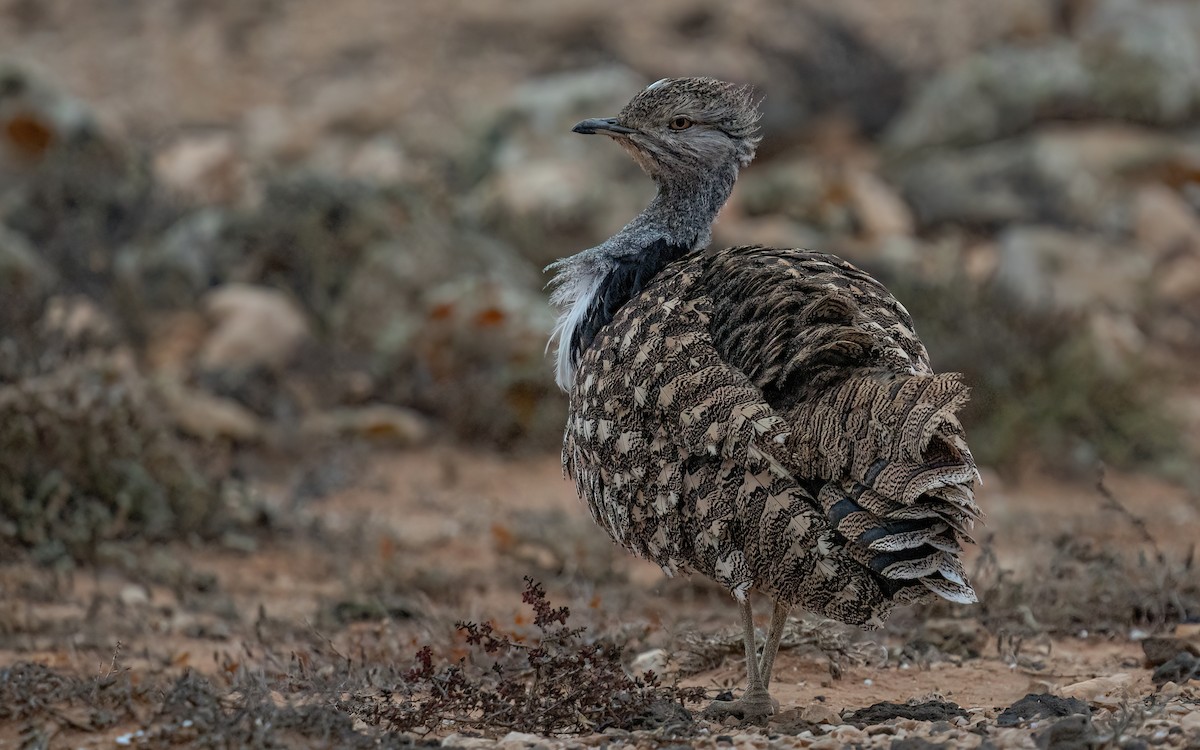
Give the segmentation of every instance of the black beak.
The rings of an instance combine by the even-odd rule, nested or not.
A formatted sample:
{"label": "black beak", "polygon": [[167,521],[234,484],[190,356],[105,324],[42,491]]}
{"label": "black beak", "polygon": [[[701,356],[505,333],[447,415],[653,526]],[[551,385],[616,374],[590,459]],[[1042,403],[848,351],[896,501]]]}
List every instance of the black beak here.
{"label": "black beak", "polygon": [[581,121],[572,128],[572,132],[583,134],[594,134],[600,132],[613,135],[628,135],[638,131],[619,124],[616,118],[592,118]]}

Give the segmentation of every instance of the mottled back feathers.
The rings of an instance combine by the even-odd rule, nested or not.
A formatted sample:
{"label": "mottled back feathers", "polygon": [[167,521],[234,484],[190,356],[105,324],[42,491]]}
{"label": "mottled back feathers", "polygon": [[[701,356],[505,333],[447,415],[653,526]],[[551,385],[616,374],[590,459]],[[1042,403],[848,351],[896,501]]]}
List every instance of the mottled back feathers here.
{"label": "mottled back feathers", "polygon": [[695,570],[712,577],[740,597],[754,587],[776,598],[854,624],[879,624],[893,605],[937,595],[957,601],[974,600],[958,557],[977,512],[971,488],[976,472],[955,414],[968,396],[957,375],[934,375],[905,309],[869,275],[831,256],[799,250],[740,247],[690,254],[660,270],[642,292],[633,295],[583,349],[572,388],[563,463],[595,517],[617,541],[671,570]]}

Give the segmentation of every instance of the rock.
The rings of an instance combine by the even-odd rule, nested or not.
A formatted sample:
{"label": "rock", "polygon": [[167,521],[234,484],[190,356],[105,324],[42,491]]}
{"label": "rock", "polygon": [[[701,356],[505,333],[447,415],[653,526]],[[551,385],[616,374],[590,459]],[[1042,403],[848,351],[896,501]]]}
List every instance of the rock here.
{"label": "rock", "polygon": [[1152,675],[1152,680],[1157,686],[1169,682],[1173,682],[1181,685],[1200,676],[1200,658],[1189,651],[1184,650],[1179,652],[1170,659],[1155,669]]}
{"label": "rock", "polygon": [[498,743],[501,747],[514,748],[520,748],[544,745],[546,740],[538,735],[514,731],[511,731],[500,739]]}
{"label": "rock", "polygon": [[203,368],[247,371],[257,367],[282,368],[291,360],[300,345],[309,335],[308,323],[304,314],[286,294],[274,289],[243,284],[227,284],[208,294],[204,301],[206,313],[215,326],[199,352],[198,363]]}
{"label": "rock", "polygon": [[1139,188],[1135,194],[1134,207],[1135,222],[1134,229],[1138,245],[1151,253],[1155,258],[1164,259],[1173,254],[1200,254],[1200,219],[1195,211],[1177,192],[1162,184],[1151,184]]}
{"label": "rock", "polygon": [[379,135],[358,146],[350,155],[345,166],[345,177],[381,185],[388,185],[401,182],[412,170],[409,159],[401,143],[393,136]]}
{"label": "rock", "polygon": [[175,425],[184,432],[204,440],[224,439],[247,443],[260,441],[264,435],[264,427],[258,417],[238,402],[189,387],[171,378],[163,378],[156,382],[157,391]]}
{"label": "rock", "polygon": [[1200,656],[1200,647],[1183,639],[1171,637],[1150,637],[1142,640],[1142,646],[1145,657],[1145,666],[1150,667],[1157,667],[1169,661],[1180,652],[1186,652],[1196,656]]}
{"label": "rock", "polygon": [[118,597],[122,604],[128,607],[138,607],[146,605],[150,602],[150,597],[148,592],[143,586],[132,584],[122,588],[118,595]]}
{"label": "rock", "polygon": [[1067,686],[1060,691],[1065,697],[1078,699],[1104,705],[1116,705],[1125,698],[1126,693],[1133,682],[1132,677],[1127,673],[1118,673],[1112,675],[1090,679]]}
{"label": "rock", "polygon": [[846,176],[845,181],[851,204],[859,226],[869,237],[876,238],[894,236],[908,236],[913,233],[914,223],[912,215],[904,201],[883,181],[875,174],[861,170],[854,170]]}
{"label": "rock", "polygon": [[107,313],[88,297],[82,295],[60,296],[51,297],[47,302],[44,315],[41,322],[42,332],[52,333],[74,344],[111,344],[117,341],[116,327]]}
{"label": "rock", "polygon": [[428,439],[430,428],[426,419],[412,410],[385,404],[370,404],[366,406],[341,408],[305,417],[300,426],[299,434],[306,439],[323,439],[343,437],[356,437],[403,447],[421,444]]}
{"label": "rock", "polygon": [[86,292],[99,299],[110,294],[115,250],[150,227],[155,217],[153,183],[149,171],[136,151],[106,134],[91,111],[81,102],[23,68],[0,61],[0,222],[28,238],[41,258],[52,267],[72,292]]}
{"label": "rock", "polygon": [[1180,720],[1180,725],[1184,730],[1189,732],[1200,733],[1200,710],[1195,710],[1184,715]]}
{"label": "rock", "polygon": [[1057,39],[1033,48],[1003,46],[976,54],[930,78],[890,127],[884,140],[893,153],[910,153],[933,146],[980,144],[1020,132],[1045,119],[1119,119],[1164,126],[1186,124],[1200,112],[1200,8],[1190,3],[1140,3],[1106,2],[1081,29],[1078,40]]}
{"label": "rock", "polygon": [[255,210],[234,214],[220,246],[222,258],[215,268],[220,277],[285,290],[321,329],[331,325],[335,309],[348,292],[349,280],[362,263],[369,248],[393,238],[406,223],[410,207],[416,211],[425,198],[400,188],[387,192],[370,185],[307,174],[292,174],[267,181],[262,202]]}
{"label": "rock", "polygon": [[1091,80],[1076,46],[1066,41],[1055,41],[1033,49],[1002,47],[975,55],[935,75],[920,89],[886,131],[883,142],[893,153],[908,153],[933,146],[972,145],[994,140],[1032,124],[1051,102],[1085,97]]}
{"label": "rock", "polygon": [[99,127],[91,111],[82,101],[63,92],[28,69],[14,63],[0,60],[0,184],[4,184],[5,178],[35,165],[54,148],[66,143],[72,143],[94,137]]}
{"label": "rock", "polygon": [[218,131],[184,135],[155,154],[153,158],[154,174],[159,183],[183,199],[202,204],[234,205],[249,197],[251,188],[249,170],[245,159],[239,152],[235,138],[231,133]]}
{"label": "rock", "polygon": [[1046,693],[1038,694],[1030,693],[1006,708],[995,720],[999,727],[1011,727],[1033,719],[1064,717],[1077,714],[1091,715],[1091,708],[1081,700],[1073,698],[1063,698]]}
{"label": "rock", "polygon": [[1034,733],[1033,738],[1040,750],[1089,750],[1103,745],[1104,740],[1099,735],[1093,725],[1091,716],[1081,715],[1072,715],[1056,721],[1047,728]]}
{"label": "rock", "polygon": [[488,738],[467,736],[457,733],[452,733],[441,740],[441,746],[448,748],[461,748],[464,750],[472,750],[486,748],[491,748],[497,745],[497,741]]}
{"label": "rock", "polygon": [[899,704],[888,702],[881,702],[865,708],[856,710],[842,718],[846,723],[861,727],[880,723],[894,719],[901,718],[924,722],[944,721],[959,716],[967,716],[966,711],[956,704],[948,701],[930,700],[930,701]]}
{"label": "rock", "polygon": [[923,228],[948,223],[989,229],[1016,222],[1053,224],[1068,228],[1086,227],[1113,236],[1123,236],[1133,228],[1133,212],[1126,189],[1118,178],[1125,171],[1143,163],[1158,160],[1184,148],[1181,143],[1163,135],[1126,126],[1088,125],[1048,128],[1021,137],[966,149],[936,149],[891,162],[886,173],[897,185]]}
{"label": "rock", "polygon": [[1085,312],[1095,308],[1123,310],[1136,309],[1150,277],[1151,266],[1148,258],[1128,251],[1127,247],[1109,243],[1097,237],[1070,233],[1047,227],[1017,225],[1001,233],[998,244],[999,257],[994,282],[1031,310],[1057,310],[1067,312]]}
{"label": "rock", "polygon": [[800,714],[800,719],[809,723],[819,725],[841,725],[842,721],[841,713],[828,704],[818,702],[810,704],[803,709]]}
{"label": "rock", "polygon": [[15,325],[36,317],[45,298],[53,289],[57,281],[57,275],[52,267],[41,258],[25,238],[0,224],[0,321]]}
{"label": "rock", "polygon": [[1182,316],[1181,324],[1185,330],[1190,329],[1191,335],[1176,343],[1200,344],[1200,334],[1196,328],[1200,315],[1200,216],[1177,192],[1161,184],[1152,184],[1138,190],[1135,201],[1136,237],[1139,246],[1149,253],[1154,260],[1154,301],[1166,307],[1160,318]]}
{"label": "rock", "polygon": [[154,326],[157,315],[163,312],[193,308],[202,294],[209,290],[217,280],[230,274],[233,254],[227,246],[228,215],[221,209],[207,208],[188,213],[173,224],[162,234],[122,248],[117,255],[117,301],[127,318],[148,329]]}
{"label": "rock", "polygon": [[670,654],[666,649],[658,648],[639,653],[629,666],[634,675],[641,675],[648,671],[660,676],[666,674],[670,660]]}

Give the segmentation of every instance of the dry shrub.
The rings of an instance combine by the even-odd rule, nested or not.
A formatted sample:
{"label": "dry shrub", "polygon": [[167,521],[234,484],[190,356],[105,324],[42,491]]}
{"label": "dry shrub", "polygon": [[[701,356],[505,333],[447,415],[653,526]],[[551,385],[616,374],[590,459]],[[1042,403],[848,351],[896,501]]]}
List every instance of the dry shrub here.
{"label": "dry shrub", "polygon": [[417,663],[394,688],[341,701],[339,707],[369,724],[393,731],[415,731],[424,734],[449,726],[492,733],[512,731],[543,733],[590,732],[610,728],[687,727],[692,721],[682,704],[703,698],[703,689],[661,685],[653,673],[631,678],[623,670],[619,649],[613,643],[585,638],[585,627],[568,627],[569,609],[552,606],[540,584],[527,577],[522,600],[533,609],[533,624],[540,635],[535,642],[497,630],[491,623],[459,623],[458,628],[477,651],[470,663],[465,657],[455,664],[435,665],[432,649],[425,647],[417,654]]}
{"label": "dry shrub", "polygon": [[1046,560],[1036,571],[1021,577],[999,566],[987,543],[978,568],[972,579],[980,598],[977,615],[992,633],[1027,633],[1046,632],[1059,635],[1074,635],[1082,631],[1127,635],[1132,626],[1154,631],[1200,617],[1200,574],[1195,563],[1194,549],[1181,558],[1159,551],[1128,551],[1105,548],[1093,541],[1063,533],[1046,546]]}
{"label": "dry shrub", "polygon": [[891,274],[887,285],[908,308],[938,370],[963,372],[973,396],[962,415],[975,456],[981,464],[1003,469],[1034,456],[1052,470],[1075,474],[1092,471],[1098,460],[1120,468],[1153,468],[1175,476],[1187,471],[1187,457],[1182,453],[1179,429],[1162,402],[1166,375],[1136,361],[1118,369],[1111,366],[1083,323],[1071,314],[1028,310],[996,288],[982,287],[962,278],[936,283]]}
{"label": "dry shrub", "polygon": [[0,543],[3,549],[27,548],[40,560],[95,560],[102,544],[131,537],[154,540],[202,535],[213,530],[221,502],[216,488],[193,464],[186,449],[164,423],[144,381],[128,357],[104,352],[94,352],[64,361],[43,374],[21,376],[9,382],[0,381]]}

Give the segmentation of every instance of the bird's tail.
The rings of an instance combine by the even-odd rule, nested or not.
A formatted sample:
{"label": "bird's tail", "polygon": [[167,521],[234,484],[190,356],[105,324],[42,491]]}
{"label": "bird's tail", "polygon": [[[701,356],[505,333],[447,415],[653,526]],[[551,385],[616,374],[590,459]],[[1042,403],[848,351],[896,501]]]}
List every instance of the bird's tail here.
{"label": "bird's tail", "polygon": [[937,597],[964,603],[977,601],[961,563],[963,544],[971,541],[970,529],[981,514],[972,494],[978,474],[955,413],[967,402],[968,390],[957,374],[886,377],[868,374],[848,379],[795,408],[789,416],[790,424],[806,426],[792,432],[789,447],[802,467],[812,467],[824,481],[810,487],[851,558],[875,574],[885,599],[880,608]]}

